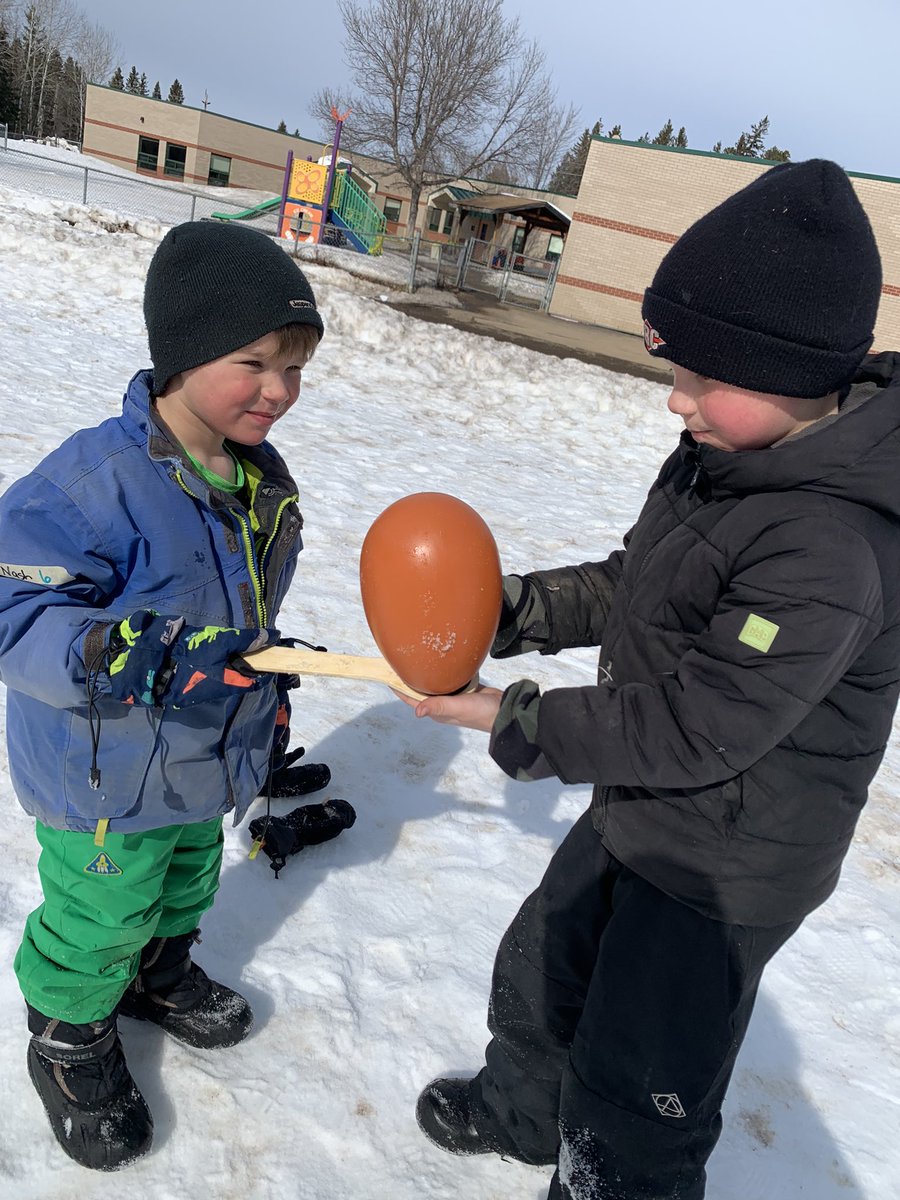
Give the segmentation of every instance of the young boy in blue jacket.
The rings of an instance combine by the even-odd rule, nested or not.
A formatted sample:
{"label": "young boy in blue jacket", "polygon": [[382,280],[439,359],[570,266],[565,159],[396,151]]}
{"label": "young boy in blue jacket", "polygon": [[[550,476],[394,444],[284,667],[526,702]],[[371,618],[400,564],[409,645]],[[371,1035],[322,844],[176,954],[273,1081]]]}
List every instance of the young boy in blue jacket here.
{"label": "young boy in blue jacket", "polygon": [[29,1010],[28,1069],[62,1149],[83,1166],[111,1171],[148,1152],[153,1119],[125,1064],[116,1024],[118,1013],[154,1022],[191,1046],[218,1047],[236,1044],[251,1028],[251,1008],[237,992],[212,980],[189,958],[201,916],[213,903],[221,868],[224,814],[239,822],[266,783],[274,742],[284,763],[286,698],[273,675],[255,675],[234,660],[270,639],[302,545],[297,487],[266,435],[299,398],[301,374],[324,331],[311,287],[297,265],[265,235],[243,228],[198,221],[173,228],[161,242],[147,272],[144,306],[153,370],[138,372],[128,386],[121,415],[70,437],[0,499],[0,676],[8,688],[7,735],[11,778],[19,800],[36,821],[43,902],[29,918],[14,967]]}
{"label": "young boy in blue jacket", "polygon": [[722,1104],[766,963],[833,889],[891,730],[900,684],[900,355],[868,356],[881,290],[880,258],[871,227],[847,177],[835,163],[816,160],[771,168],[694,224],[668,251],[644,297],[645,340],[650,353],[671,362],[675,381],[667,405],[686,425],[679,446],[665,463],[623,548],[602,561],[508,577],[495,657],[599,645],[597,685],[541,691],[533,681],[420,702],[416,715],[491,732],[490,755],[511,777],[594,784],[592,807],[576,822],[502,940],[494,968],[485,1063],[474,1079],[438,1078],[421,1092],[416,1113],[423,1131],[454,1154],[495,1153],[555,1166],[550,1200],[702,1200],[706,1165],[720,1132]]}

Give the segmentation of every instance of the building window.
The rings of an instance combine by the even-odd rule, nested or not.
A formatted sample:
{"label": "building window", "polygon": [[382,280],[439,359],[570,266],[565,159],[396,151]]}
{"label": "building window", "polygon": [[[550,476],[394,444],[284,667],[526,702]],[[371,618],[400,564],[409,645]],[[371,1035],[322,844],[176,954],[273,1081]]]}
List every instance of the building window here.
{"label": "building window", "polygon": [[167,142],[164,170],[166,176],[183,179],[185,171],[186,155],[186,146]]}
{"label": "building window", "polygon": [[139,139],[137,161],[137,169],[156,172],[158,164],[159,150],[159,140],[153,139],[141,136]]}
{"label": "building window", "polygon": [[229,183],[231,166],[232,162],[232,158],[212,153],[210,157],[208,180],[208,185],[228,187]]}
{"label": "building window", "polygon": [[388,197],[384,202],[383,211],[386,222],[396,223],[400,221],[402,204],[400,200]]}
{"label": "building window", "polygon": [[548,245],[545,257],[548,259],[556,260],[560,258],[563,250],[564,240],[562,236],[554,234],[549,237]]}
{"label": "building window", "polygon": [[451,209],[446,211],[443,227],[443,233],[446,235],[450,235],[452,231],[454,219],[454,211]]}
{"label": "building window", "polygon": [[429,208],[427,212],[427,225],[429,230],[435,232],[439,231],[441,214],[439,209],[435,208]]}

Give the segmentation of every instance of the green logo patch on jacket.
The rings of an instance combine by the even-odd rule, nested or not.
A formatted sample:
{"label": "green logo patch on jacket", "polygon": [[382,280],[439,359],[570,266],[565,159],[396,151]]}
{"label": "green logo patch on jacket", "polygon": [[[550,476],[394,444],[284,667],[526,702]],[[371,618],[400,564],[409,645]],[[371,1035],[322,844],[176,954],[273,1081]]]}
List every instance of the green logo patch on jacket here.
{"label": "green logo patch on jacket", "polygon": [[738,637],[739,641],[763,653],[768,652],[780,628],[777,624],[752,613],[748,617]]}

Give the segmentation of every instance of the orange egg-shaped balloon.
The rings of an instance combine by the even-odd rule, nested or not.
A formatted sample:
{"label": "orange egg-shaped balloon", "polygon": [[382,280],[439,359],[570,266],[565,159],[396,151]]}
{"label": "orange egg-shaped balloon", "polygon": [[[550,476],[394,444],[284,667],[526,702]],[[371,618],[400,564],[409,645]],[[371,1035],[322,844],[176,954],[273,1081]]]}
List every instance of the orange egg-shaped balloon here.
{"label": "orange egg-shaped balloon", "polygon": [[406,684],[425,694],[448,694],[463,688],[477,673],[488,652],[497,629],[502,601],[501,569],[497,548],[489,527],[475,510],[458,498],[437,491],[409,495],[388,506],[372,524],[364,540],[360,560],[360,586],[364,610],[371,632],[383,657]]}

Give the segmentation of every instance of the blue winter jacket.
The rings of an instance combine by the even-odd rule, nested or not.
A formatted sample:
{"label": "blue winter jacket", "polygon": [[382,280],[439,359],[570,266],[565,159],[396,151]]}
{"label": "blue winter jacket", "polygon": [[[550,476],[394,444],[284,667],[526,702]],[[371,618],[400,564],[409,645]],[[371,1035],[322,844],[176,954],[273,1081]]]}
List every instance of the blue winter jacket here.
{"label": "blue winter jacket", "polygon": [[270,446],[233,446],[253,492],[252,516],[236,498],[211,488],[198,475],[159,422],[150,404],[151,372],[139,372],[129,384],[121,416],[74,434],[0,498],[0,677],[7,686],[7,740],[12,784],[25,810],[54,828],[90,831],[105,817],[112,832],[129,832],[209,819],[232,810],[237,824],[264,783],[277,709],[275,675],[241,697],[182,709],[130,707],[100,695],[99,789],[88,783],[92,751],[85,669],[107,628],[141,607],[184,617],[188,625],[273,626],[296,565],[302,525],[294,483],[278,453]]}

